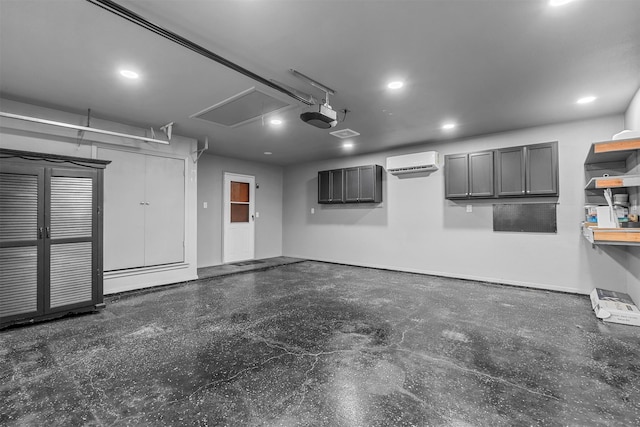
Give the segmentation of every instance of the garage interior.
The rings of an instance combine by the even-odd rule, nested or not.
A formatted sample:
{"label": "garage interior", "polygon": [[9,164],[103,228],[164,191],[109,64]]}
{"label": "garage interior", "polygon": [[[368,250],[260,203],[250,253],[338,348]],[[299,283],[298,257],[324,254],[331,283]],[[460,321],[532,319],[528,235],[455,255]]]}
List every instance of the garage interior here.
{"label": "garage interior", "polygon": [[598,287],[640,301],[640,29],[637,0],[427,1],[333,1],[320,3],[279,0],[251,1],[94,0],[28,1],[0,0],[0,396],[2,425],[453,425],[640,425],[640,328],[595,315],[589,295]]}

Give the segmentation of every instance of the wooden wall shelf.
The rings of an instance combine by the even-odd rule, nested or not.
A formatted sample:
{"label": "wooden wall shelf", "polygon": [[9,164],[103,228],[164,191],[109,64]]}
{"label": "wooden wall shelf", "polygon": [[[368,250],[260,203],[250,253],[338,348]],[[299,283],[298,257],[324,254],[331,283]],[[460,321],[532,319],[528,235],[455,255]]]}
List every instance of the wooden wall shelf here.
{"label": "wooden wall shelf", "polygon": [[[621,165],[620,175],[592,177],[585,186],[585,190],[600,190],[608,188],[614,189],[619,188],[640,187],[640,174],[627,174],[637,161],[631,156],[640,156],[640,138],[623,139],[593,143],[585,161],[585,171],[589,171],[593,175],[596,170],[603,170],[608,171],[612,163],[617,162]],[[582,228],[584,237],[593,244],[613,245],[640,246],[640,228],[600,228],[591,224],[584,223]]]}
{"label": "wooden wall shelf", "polygon": [[595,177],[590,180],[585,187],[585,189],[590,190],[594,189],[617,188],[637,186],[640,186],[640,175],[620,175],[622,176]]}
{"label": "wooden wall shelf", "polygon": [[625,160],[635,151],[640,149],[640,138],[633,138],[631,139],[607,141],[593,143],[589,153],[585,161],[585,164],[612,162]]}
{"label": "wooden wall shelf", "polygon": [[591,243],[598,244],[620,245],[635,246],[640,246],[640,229],[636,228],[632,229],[620,228],[603,228],[584,226],[583,229],[583,234]]}

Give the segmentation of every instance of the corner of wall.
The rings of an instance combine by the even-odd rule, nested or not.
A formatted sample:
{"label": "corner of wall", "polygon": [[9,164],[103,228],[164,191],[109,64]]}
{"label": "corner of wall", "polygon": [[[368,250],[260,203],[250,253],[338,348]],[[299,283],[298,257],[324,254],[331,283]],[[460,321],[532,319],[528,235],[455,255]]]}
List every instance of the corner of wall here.
{"label": "corner of wall", "polygon": [[[629,247],[628,254],[628,263],[627,292],[632,298],[636,304],[640,304],[640,247]],[[632,130],[640,130],[640,87],[632,99],[625,113],[625,129]],[[636,205],[640,204],[640,188],[635,188],[630,194],[630,198],[632,205]],[[640,163],[640,159],[636,160]]]}

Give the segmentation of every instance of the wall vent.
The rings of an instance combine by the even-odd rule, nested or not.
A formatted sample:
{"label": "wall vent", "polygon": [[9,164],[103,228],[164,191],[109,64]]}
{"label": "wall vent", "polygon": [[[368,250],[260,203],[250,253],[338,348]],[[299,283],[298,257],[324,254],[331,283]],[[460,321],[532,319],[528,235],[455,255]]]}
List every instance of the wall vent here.
{"label": "wall vent", "polygon": [[195,118],[222,125],[229,127],[236,127],[260,118],[263,116],[278,113],[293,107],[292,105],[257,89],[252,87],[225,100],[203,110],[190,116],[190,118]]}

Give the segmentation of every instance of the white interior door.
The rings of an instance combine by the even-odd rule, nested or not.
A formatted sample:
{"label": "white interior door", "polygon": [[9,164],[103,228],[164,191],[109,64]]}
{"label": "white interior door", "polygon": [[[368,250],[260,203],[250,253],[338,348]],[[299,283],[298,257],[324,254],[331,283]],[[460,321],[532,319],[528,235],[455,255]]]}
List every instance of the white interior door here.
{"label": "white interior door", "polygon": [[145,266],[184,262],[184,226],[185,222],[184,179],[185,164],[184,160],[150,155],[146,157],[145,206]]}
{"label": "white interior door", "polygon": [[224,173],[224,188],[223,195],[224,199],[223,244],[223,261],[226,263],[253,259],[255,255],[254,241],[255,227],[255,205],[254,201],[255,191],[255,177],[252,176]]}
{"label": "white interior door", "polygon": [[145,156],[117,150],[111,150],[98,148],[98,158],[112,161],[109,169],[104,171],[104,257],[104,271],[124,269],[144,266],[145,244],[145,204],[145,180],[146,175]]}

